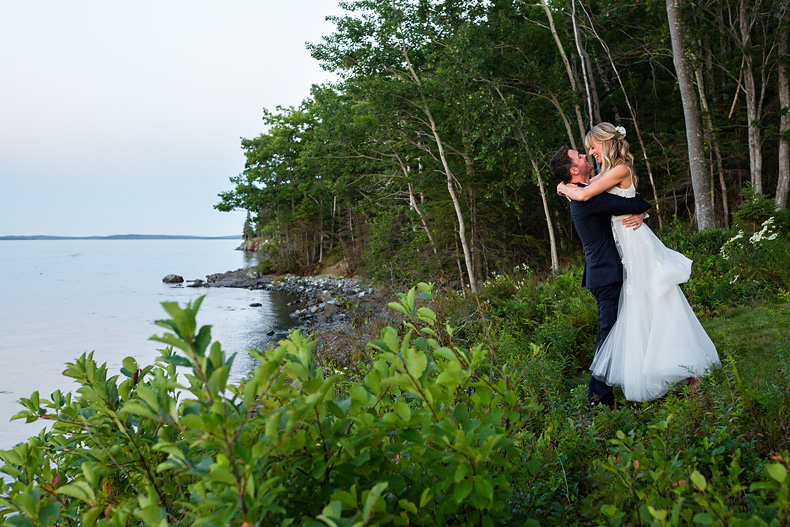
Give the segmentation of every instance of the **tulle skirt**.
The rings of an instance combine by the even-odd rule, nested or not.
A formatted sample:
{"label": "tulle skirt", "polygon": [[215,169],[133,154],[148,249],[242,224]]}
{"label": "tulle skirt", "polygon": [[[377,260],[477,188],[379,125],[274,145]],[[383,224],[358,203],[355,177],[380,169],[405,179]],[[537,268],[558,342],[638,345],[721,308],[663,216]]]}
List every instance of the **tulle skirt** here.
{"label": "tulle skirt", "polygon": [[592,375],[608,384],[621,386],[627,401],[647,401],[665,395],[670,385],[691,377],[699,377],[720,366],[720,361],[714,345],[695,316],[678,284],[687,281],[690,275],[692,261],[681,254],[665,247],[646,224],[635,230],[625,228],[618,217],[612,219],[613,232],[624,266],[624,281],[619,301],[618,318],[607,338],[596,353],[591,367]]}

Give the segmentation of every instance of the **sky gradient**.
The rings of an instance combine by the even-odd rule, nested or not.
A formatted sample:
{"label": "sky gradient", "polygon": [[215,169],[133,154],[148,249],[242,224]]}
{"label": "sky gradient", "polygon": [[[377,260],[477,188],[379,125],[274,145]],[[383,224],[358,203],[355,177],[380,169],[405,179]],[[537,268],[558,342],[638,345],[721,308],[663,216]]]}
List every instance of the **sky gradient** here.
{"label": "sky gradient", "polygon": [[213,209],[218,193],[232,188],[229,178],[242,172],[245,163],[239,137],[254,137],[263,132],[262,109],[297,105],[309,95],[311,86],[335,79],[308,55],[304,42],[317,42],[334,29],[325,16],[342,13],[335,0],[165,0],[108,1],[104,0],[36,1],[0,0],[0,235],[75,235],[156,234],[215,236],[241,234],[244,212],[222,213]]}

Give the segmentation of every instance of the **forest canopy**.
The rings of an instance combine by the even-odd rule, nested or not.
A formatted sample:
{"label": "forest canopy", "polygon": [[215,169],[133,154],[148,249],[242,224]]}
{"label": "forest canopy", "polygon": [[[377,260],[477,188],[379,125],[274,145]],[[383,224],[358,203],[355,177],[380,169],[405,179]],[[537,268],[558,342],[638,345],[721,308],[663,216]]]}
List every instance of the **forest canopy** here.
{"label": "forest canopy", "polygon": [[473,290],[483,278],[524,263],[539,269],[555,269],[579,252],[564,198],[556,195],[547,160],[563,144],[583,151],[585,131],[603,120],[625,128],[634,155],[640,194],[653,203],[651,224],[656,231],[677,220],[701,230],[729,226],[742,200],[764,196],[786,207],[790,166],[787,62],[788,0],[613,1],[421,0],[360,0],[341,3],[346,14],[331,18],[336,30],[308,48],[317,61],[341,80],[331,85],[316,86],[301,106],[264,111],[265,133],[241,142],[247,159],[243,173],[230,179],[235,188],[221,194],[218,210],[248,210],[245,238],[260,238],[274,270],[307,272],[341,259],[376,278],[397,280],[413,276],[433,276]]}

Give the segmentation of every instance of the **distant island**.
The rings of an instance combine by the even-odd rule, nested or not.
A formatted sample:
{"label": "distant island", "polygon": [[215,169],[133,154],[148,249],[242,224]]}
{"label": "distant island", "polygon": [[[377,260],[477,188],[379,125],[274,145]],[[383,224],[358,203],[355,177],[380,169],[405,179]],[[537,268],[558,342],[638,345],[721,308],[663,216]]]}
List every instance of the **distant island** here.
{"label": "distant island", "polygon": [[207,236],[169,235],[150,235],[128,234],[122,235],[100,236],[83,236],[79,237],[65,236],[34,235],[32,236],[0,236],[0,241],[11,240],[163,240],[186,239],[217,240],[243,239],[241,235],[218,236],[211,237]]}

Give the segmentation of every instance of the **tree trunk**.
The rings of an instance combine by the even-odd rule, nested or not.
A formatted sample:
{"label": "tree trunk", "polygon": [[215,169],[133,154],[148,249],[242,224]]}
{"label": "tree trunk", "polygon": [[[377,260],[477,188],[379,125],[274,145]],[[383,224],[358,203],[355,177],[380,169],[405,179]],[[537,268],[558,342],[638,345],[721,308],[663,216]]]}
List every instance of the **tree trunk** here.
{"label": "tree trunk", "polygon": [[788,73],[788,32],[782,28],[790,16],[788,10],[790,6],[790,1],[784,0],[783,5],[783,16],[780,22],[779,60],[778,87],[781,111],[779,135],[780,133],[779,152],[779,167],[778,180],[775,201],[777,208],[783,208],[787,207],[788,192],[790,185],[790,137],[790,93]]}
{"label": "tree trunk", "polygon": [[[468,198],[469,217],[470,221],[471,229],[469,240],[472,265],[476,280],[480,278],[480,267],[479,254],[477,248],[479,237],[476,211],[475,192],[474,188],[470,186],[467,190]],[[465,164],[468,181],[474,181],[474,165],[471,156],[464,154],[463,156]]]}
{"label": "tree trunk", "polygon": [[558,111],[565,126],[569,139],[571,146],[573,150],[579,151],[576,144],[569,119],[563,110],[561,105],[558,99],[554,93],[550,93],[548,98],[552,103]]}
{"label": "tree trunk", "polygon": [[[704,78],[699,68],[695,68],[695,73],[700,100],[710,141],[715,155],[716,163],[716,169],[719,176],[719,180],[722,196],[724,223],[725,228],[729,227],[729,210],[727,196],[727,188],[724,176],[723,164],[718,140],[715,133],[705,91]],[[713,182],[710,183],[712,188]]]}
{"label": "tree trunk", "polygon": [[747,109],[747,128],[751,181],[753,189],[757,194],[762,194],[762,156],[760,142],[760,118],[758,108],[758,98],[755,85],[753,67],[753,61],[751,53],[750,28],[747,11],[746,0],[740,0],[739,9],[739,25],[741,42],[740,42],[744,60],[743,85]]}
{"label": "tree trunk", "polygon": [[460,286],[461,292],[463,297],[466,298],[466,289],[464,279],[464,274],[458,249],[458,238],[454,235],[455,247],[455,253],[456,261],[459,273]]}
{"label": "tree trunk", "polygon": [[[541,4],[548,18],[550,30],[554,39],[560,55],[564,63],[571,87],[575,95],[580,95],[580,90],[576,81],[568,59],[558,35],[551,12],[546,0],[541,0]],[[577,119],[577,123],[579,128],[580,136],[583,142],[586,133],[580,107],[578,103],[574,101],[574,107]]]}
{"label": "tree trunk", "polygon": [[714,213],[709,201],[710,189],[707,174],[698,108],[685,49],[685,34],[680,15],[680,6],[681,0],[666,0],[667,10],[674,62],[681,94],[686,125],[686,130],[692,187],[694,192],[695,209],[699,231],[715,228]]}
{"label": "tree trunk", "polygon": [[424,230],[428,238],[433,252],[436,257],[438,264],[439,262],[439,257],[438,250],[433,237],[428,226],[424,216],[418,206],[414,195],[413,190],[412,183],[408,182],[409,201],[410,205],[413,209],[418,215],[421,221]]}
{"label": "tree trunk", "polygon": [[585,61],[586,52],[583,48],[580,34],[576,18],[576,0],[571,0],[572,10],[571,17],[574,35],[574,39],[577,51],[579,55],[586,94],[589,122],[589,127],[592,128],[595,124],[593,120],[594,108],[590,86],[591,84],[589,77],[593,75],[591,70],[588,77],[587,59]]}
{"label": "tree trunk", "polygon": [[449,165],[443,143],[438,131],[436,124],[424,93],[420,79],[413,67],[405,47],[402,50],[409,71],[418,89],[421,99],[422,109],[428,121],[433,137],[436,142],[442,164],[447,180],[447,189],[453,203],[454,208],[457,217],[459,229],[459,236],[463,251],[466,268],[469,279],[470,288],[473,293],[478,293],[469,247],[466,237],[465,225],[463,215],[458,198],[455,192],[453,185],[454,177]]}
{"label": "tree trunk", "polygon": [[[551,267],[553,272],[557,272],[559,270],[559,266],[555,235],[553,225],[550,216],[547,199],[547,194],[542,179],[539,166],[534,158],[530,154],[530,160],[537,179],[543,207],[544,211],[544,215],[546,222],[549,235],[551,260]],[[529,156],[529,149],[527,143],[525,142],[525,146]],[[522,137],[523,142],[527,140]]]}
{"label": "tree trunk", "polygon": [[599,123],[603,121],[600,111],[600,99],[597,91],[597,87],[593,70],[593,64],[589,55],[583,47],[584,59],[587,65],[587,70],[589,73],[590,88],[592,93],[593,106],[593,110],[595,121],[595,123]]}

